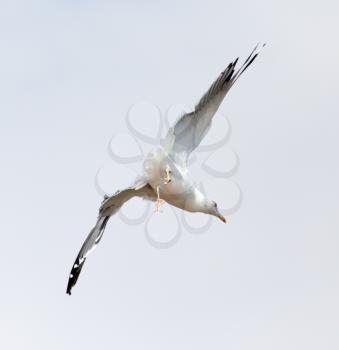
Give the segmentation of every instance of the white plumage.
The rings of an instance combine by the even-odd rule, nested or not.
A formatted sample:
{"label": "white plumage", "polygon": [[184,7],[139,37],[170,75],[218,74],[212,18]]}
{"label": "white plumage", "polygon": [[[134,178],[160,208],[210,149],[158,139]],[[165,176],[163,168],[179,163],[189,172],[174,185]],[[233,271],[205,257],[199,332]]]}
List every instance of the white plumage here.
{"label": "white plumage", "polygon": [[212,119],[228,91],[239,77],[255,59],[263,46],[257,45],[236,73],[235,69],[238,59],[231,63],[227,67],[219,76],[200,100],[193,111],[180,117],[173,127],[169,129],[168,133],[161,145],[150,153],[143,162],[143,173],[132,186],[109,197],[105,197],[100,207],[97,222],[87,237],[74,263],[68,280],[67,293],[71,295],[71,289],[76,283],[84,263],[89,253],[100,241],[109,218],[115,214],[128,200],[136,196],[155,201],[158,209],[163,201],[189,212],[200,212],[215,216],[226,223],[225,219],[218,210],[217,204],[205,196],[196,186],[190,177],[187,167],[187,162],[190,155],[199,145],[211,126]]}

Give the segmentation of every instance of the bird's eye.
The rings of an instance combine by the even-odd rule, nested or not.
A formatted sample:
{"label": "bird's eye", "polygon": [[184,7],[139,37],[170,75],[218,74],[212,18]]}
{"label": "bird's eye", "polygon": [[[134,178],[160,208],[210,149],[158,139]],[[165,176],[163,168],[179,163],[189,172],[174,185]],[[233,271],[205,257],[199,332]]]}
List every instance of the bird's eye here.
{"label": "bird's eye", "polygon": [[217,203],[215,201],[214,203],[214,207],[216,208],[217,207]]}

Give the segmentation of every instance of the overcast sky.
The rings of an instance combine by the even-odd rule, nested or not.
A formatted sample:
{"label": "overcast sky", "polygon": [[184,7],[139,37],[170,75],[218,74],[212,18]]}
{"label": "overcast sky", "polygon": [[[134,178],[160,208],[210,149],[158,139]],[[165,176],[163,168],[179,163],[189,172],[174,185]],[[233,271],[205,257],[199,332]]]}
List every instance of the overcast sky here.
{"label": "overcast sky", "polygon": [[[338,38],[338,4],[334,1],[173,1],[162,4],[158,1],[66,1],[0,0],[0,143],[1,165],[0,180],[1,230],[0,347],[7,350],[76,349],[219,350],[339,349],[339,271],[338,100],[339,57]],[[183,231],[179,241],[170,249],[156,249],[146,239],[143,225],[129,226],[116,216],[110,221],[101,244],[89,258],[71,297],[65,294],[67,279],[73,261],[85,237],[94,223],[101,198],[95,187],[95,173],[102,168],[106,188],[112,192],[124,186],[128,178],[122,165],[112,162],[106,149],[113,135],[126,133],[125,114],[132,104],[145,100],[164,111],[174,104],[193,106],[218,74],[236,57],[246,58],[258,40],[268,44],[260,56],[234,87],[220,108],[232,125],[232,136],[221,152],[227,153],[231,149],[239,155],[240,166],[233,178],[243,192],[243,201],[239,210],[228,218],[228,225],[216,220],[206,233],[199,235]],[[211,195],[221,206],[232,195],[226,182],[211,188]],[[153,228],[161,233],[171,227],[170,208],[165,206],[164,213],[157,216]],[[139,116],[146,126],[155,126],[151,114],[141,112]],[[190,221],[200,220],[200,216],[191,216]],[[122,144],[132,147],[127,138]]]}

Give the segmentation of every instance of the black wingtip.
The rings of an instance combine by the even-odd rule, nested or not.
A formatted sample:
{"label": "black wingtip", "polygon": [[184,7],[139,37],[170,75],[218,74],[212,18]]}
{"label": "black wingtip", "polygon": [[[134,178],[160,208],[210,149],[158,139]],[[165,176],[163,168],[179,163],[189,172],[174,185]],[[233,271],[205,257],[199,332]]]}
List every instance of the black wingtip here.
{"label": "black wingtip", "polygon": [[71,291],[73,287],[76,284],[73,281],[71,276],[70,275],[68,282],[66,292],[66,294],[71,295]]}
{"label": "black wingtip", "polygon": [[266,47],[266,43],[262,44],[258,43],[254,48],[250,54],[237,72],[233,76],[233,84],[246,70],[252,63],[256,58],[260,52],[262,48]]}
{"label": "black wingtip", "polygon": [[84,257],[80,263],[80,258],[79,260],[78,256],[72,268],[71,272],[69,276],[66,292],[66,294],[71,295],[71,291],[77,282],[79,276],[83,266],[86,259]]}

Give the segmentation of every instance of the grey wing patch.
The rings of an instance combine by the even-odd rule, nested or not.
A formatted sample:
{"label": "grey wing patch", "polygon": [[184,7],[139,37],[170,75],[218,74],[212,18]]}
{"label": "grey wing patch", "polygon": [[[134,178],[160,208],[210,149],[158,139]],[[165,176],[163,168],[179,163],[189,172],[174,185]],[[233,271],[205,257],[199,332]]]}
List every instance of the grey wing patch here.
{"label": "grey wing patch", "polygon": [[84,264],[88,255],[94,248],[98,244],[101,239],[106,225],[108,221],[109,217],[99,217],[97,223],[90,232],[82,246],[76,258],[71,270],[68,281],[66,293],[71,295],[71,291],[73,287],[76,283],[80,274]]}
{"label": "grey wing patch", "polygon": [[152,198],[156,196],[154,191],[149,184],[145,183],[142,187],[140,182],[138,187],[134,186],[121,191],[117,191],[114,195],[105,197],[100,207],[97,222],[88,235],[81,248],[72,267],[69,277],[66,292],[67,294],[71,295],[71,291],[77,281],[87,257],[91,251],[95,248],[100,241],[102,237],[109,218],[117,212],[123,205],[126,202],[133,197]]}
{"label": "grey wing patch", "polygon": [[136,182],[136,184],[128,188],[121,191],[117,191],[114,195],[105,199],[102,203],[99,209],[99,215],[107,215],[111,216],[115,214],[119,210],[123,204],[132,198],[137,196],[146,199],[151,199],[157,197],[152,187],[148,183],[140,184],[140,182]]}
{"label": "grey wing patch", "polygon": [[233,62],[229,64],[226,68],[213,83],[208,90],[202,97],[195,107],[194,111],[185,114],[178,119],[173,128],[170,129],[164,141],[164,147],[176,161],[183,162],[185,165],[191,152],[199,145],[211,126],[212,119],[230,88],[232,87],[235,82],[254,60],[260,51],[257,45],[236,73],[235,68],[238,61],[238,58]]}

